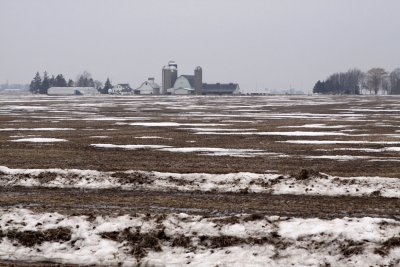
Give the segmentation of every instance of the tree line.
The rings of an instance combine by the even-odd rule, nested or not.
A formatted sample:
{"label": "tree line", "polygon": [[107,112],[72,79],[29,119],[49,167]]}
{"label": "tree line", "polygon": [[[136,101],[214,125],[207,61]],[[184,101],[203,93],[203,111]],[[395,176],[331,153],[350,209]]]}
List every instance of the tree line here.
{"label": "tree line", "polygon": [[107,94],[109,89],[113,87],[110,81],[108,77],[104,84],[97,80],[93,79],[92,75],[89,72],[85,71],[81,74],[79,74],[75,80],[69,79],[67,81],[63,74],[59,74],[55,76],[53,75],[49,76],[47,72],[45,70],[42,77],[39,72],[36,73],[29,86],[29,91],[34,94],[47,94],[49,88],[54,87],[91,87],[96,88],[99,92],[103,94]]}
{"label": "tree line", "polygon": [[346,72],[335,73],[331,75],[324,81],[318,81],[313,88],[313,93],[328,94],[400,94],[400,68],[397,68],[391,72],[387,72],[384,68],[373,68],[365,72],[358,69],[351,69]]}

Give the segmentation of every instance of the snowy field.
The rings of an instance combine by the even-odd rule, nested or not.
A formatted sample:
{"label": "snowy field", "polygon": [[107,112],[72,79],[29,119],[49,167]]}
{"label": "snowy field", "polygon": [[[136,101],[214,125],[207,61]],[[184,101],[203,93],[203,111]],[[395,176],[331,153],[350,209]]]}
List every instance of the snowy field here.
{"label": "snowy field", "polygon": [[310,96],[295,97],[283,96],[255,97],[170,97],[164,96],[52,97],[34,96],[12,97],[0,96],[0,192],[0,264],[28,263],[37,262],[46,266],[55,263],[83,265],[130,266],[400,266],[400,98],[391,96],[370,97]]}
{"label": "snowy field", "polygon": [[137,216],[101,217],[89,218],[85,216],[66,216],[56,213],[46,213],[36,214],[24,209],[1,210],[2,240],[0,244],[0,257],[7,260],[52,261],[63,263],[129,266],[133,266],[140,263],[146,266],[216,266],[372,266],[376,265],[395,266],[400,263],[400,238],[398,234],[400,230],[400,222],[389,219],[365,218],[345,218],[330,220],[241,215],[229,217],[207,218],[200,216],[191,216],[184,213],[152,216],[139,214]]}

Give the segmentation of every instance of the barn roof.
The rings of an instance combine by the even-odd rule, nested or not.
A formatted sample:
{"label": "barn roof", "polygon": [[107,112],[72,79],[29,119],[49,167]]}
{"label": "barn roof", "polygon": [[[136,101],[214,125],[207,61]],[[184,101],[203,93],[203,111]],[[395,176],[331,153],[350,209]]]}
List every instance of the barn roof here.
{"label": "barn roof", "polygon": [[193,88],[195,87],[195,76],[193,75],[180,75],[184,77],[188,80],[188,81],[192,89]]}

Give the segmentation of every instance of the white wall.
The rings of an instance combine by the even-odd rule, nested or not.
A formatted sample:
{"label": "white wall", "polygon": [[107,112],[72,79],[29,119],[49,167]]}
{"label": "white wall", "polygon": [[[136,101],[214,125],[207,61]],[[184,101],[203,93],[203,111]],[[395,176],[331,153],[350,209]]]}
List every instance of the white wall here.
{"label": "white wall", "polygon": [[145,82],[137,89],[140,90],[140,94],[147,95],[155,94],[159,94],[159,92],[160,90],[155,89],[151,86],[149,82]]}
{"label": "white wall", "polygon": [[169,92],[173,95],[187,95],[194,94],[194,89],[180,88],[170,88],[172,89],[168,89],[168,93]]}

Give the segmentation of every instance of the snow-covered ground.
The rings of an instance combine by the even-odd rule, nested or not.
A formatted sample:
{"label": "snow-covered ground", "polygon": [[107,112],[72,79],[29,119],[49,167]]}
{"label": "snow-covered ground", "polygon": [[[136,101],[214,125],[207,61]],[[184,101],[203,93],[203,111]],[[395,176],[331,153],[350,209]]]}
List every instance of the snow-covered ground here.
{"label": "snow-covered ground", "polygon": [[175,214],[141,215],[132,216],[128,215],[115,217],[103,216],[68,216],[57,213],[34,213],[26,209],[0,209],[0,259],[7,260],[51,261],[61,263],[84,264],[134,266],[138,263],[148,266],[275,266],[400,266],[400,222],[392,219],[368,218],[342,218],[330,220],[295,218],[255,215],[239,215],[231,217],[203,217],[199,215]]}
{"label": "snow-covered ground", "polygon": [[0,165],[0,186],[32,186],[53,187],[86,188],[90,189],[99,188],[120,188],[125,190],[142,189],[168,191],[168,190],[218,192],[240,192],[280,194],[346,196],[360,196],[379,195],[385,197],[400,197],[400,178],[373,177],[337,177],[324,174],[311,174],[301,177],[284,176],[272,172],[263,174],[249,173],[209,174],[205,173],[189,173],[185,174],[175,173],[136,171],[118,172],[102,172],[93,170],[59,169],[11,169]]}

